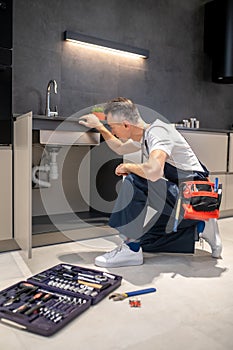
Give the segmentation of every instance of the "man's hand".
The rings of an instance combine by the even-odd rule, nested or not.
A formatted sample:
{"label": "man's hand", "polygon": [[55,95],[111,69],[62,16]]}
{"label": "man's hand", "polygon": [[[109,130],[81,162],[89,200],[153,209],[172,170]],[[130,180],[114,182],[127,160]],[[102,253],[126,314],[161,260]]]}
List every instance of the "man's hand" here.
{"label": "man's hand", "polygon": [[119,176],[127,175],[131,173],[154,182],[155,181],[156,181],[163,176],[164,166],[165,163],[168,156],[165,151],[159,150],[154,150],[150,153],[149,158],[146,162],[142,163],[134,164],[136,163],[123,163],[118,166],[115,170],[115,174]]}
{"label": "man's hand", "polygon": [[127,169],[127,163],[123,163],[119,165],[118,165],[115,170],[115,174],[118,176],[126,176],[130,173]]}
{"label": "man's hand", "polygon": [[79,124],[83,125],[89,128],[97,128],[102,126],[103,125],[99,120],[94,114],[88,114],[86,115],[85,115],[79,118]]}

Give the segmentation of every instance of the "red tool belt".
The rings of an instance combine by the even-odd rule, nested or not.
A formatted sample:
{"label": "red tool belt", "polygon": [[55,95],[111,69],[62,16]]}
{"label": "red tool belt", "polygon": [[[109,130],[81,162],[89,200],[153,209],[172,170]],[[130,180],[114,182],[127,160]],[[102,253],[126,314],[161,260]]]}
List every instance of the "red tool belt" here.
{"label": "red tool belt", "polygon": [[184,219],[205,220],[212,218],[219,218],[219,209],[221,201],[222,190],[222,186],[221,184],[216,187],[214,183],[209,181],[188,181],[182,183],[180,187],[181,195],[181,202],[184,209]]}

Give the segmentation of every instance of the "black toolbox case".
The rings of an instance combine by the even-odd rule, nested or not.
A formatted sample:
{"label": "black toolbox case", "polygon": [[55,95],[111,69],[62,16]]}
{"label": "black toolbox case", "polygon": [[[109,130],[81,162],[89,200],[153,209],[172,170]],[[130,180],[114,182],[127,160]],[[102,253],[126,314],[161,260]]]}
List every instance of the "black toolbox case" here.
{"label": "black toolbox case", "polygon": [[44,336],[50,336],[60,329],[91,306],[97,303],[118,287],[121,283],[122,277],[117,275],[101,271],[68,264],[59,264],[28,278],[26,281],[21,281],[5,289],[0,292],[0,319],[3,323]]}

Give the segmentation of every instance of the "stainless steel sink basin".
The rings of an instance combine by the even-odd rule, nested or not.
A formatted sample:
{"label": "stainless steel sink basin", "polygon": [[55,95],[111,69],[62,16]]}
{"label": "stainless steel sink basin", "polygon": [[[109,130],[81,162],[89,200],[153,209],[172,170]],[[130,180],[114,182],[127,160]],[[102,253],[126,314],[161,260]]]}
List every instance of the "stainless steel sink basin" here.
{"label": "stainless steel sink basin", "polygon": [[49,120],[61,120],[59,121],[63,120],[62,121],[67,119],[67,120],[69,119],[61,116],[53,116],[49,117],[45,115],[33,115],[33,119]]}
{"label": "stainless steel sink basin", "polygon": [[48,130],[40,130],[40,142],[41,144],[52,145],[98,145],[100,142],[100,134],[98,133],[88,132],[70,131],[52,130],[54,131]]}
{"label": "stainless steel sink basin", "polygon": [[57,116],[53,116],[49,117],[45,115],[33,115],[33,119],[44,120],[60,121],[73,122],[77,122],[79,118],[78,116],[76,117],[69,117]]}

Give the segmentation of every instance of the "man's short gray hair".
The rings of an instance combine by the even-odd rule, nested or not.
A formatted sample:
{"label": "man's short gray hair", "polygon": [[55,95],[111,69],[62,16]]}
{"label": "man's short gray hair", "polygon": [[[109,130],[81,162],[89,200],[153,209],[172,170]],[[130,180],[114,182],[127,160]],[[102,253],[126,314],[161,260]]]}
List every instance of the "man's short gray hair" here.
{"label": "man's short gray hair", "polygon": [[113,118],[119,121],[127,120],[128,121],[132,124],[137,124],[141,119],[141,117],[137,107],[136,106],[132,101],[126,98],[122,97],[118,97],[106,103],[104,111],[105,115],[109,113],[111,113]]}

